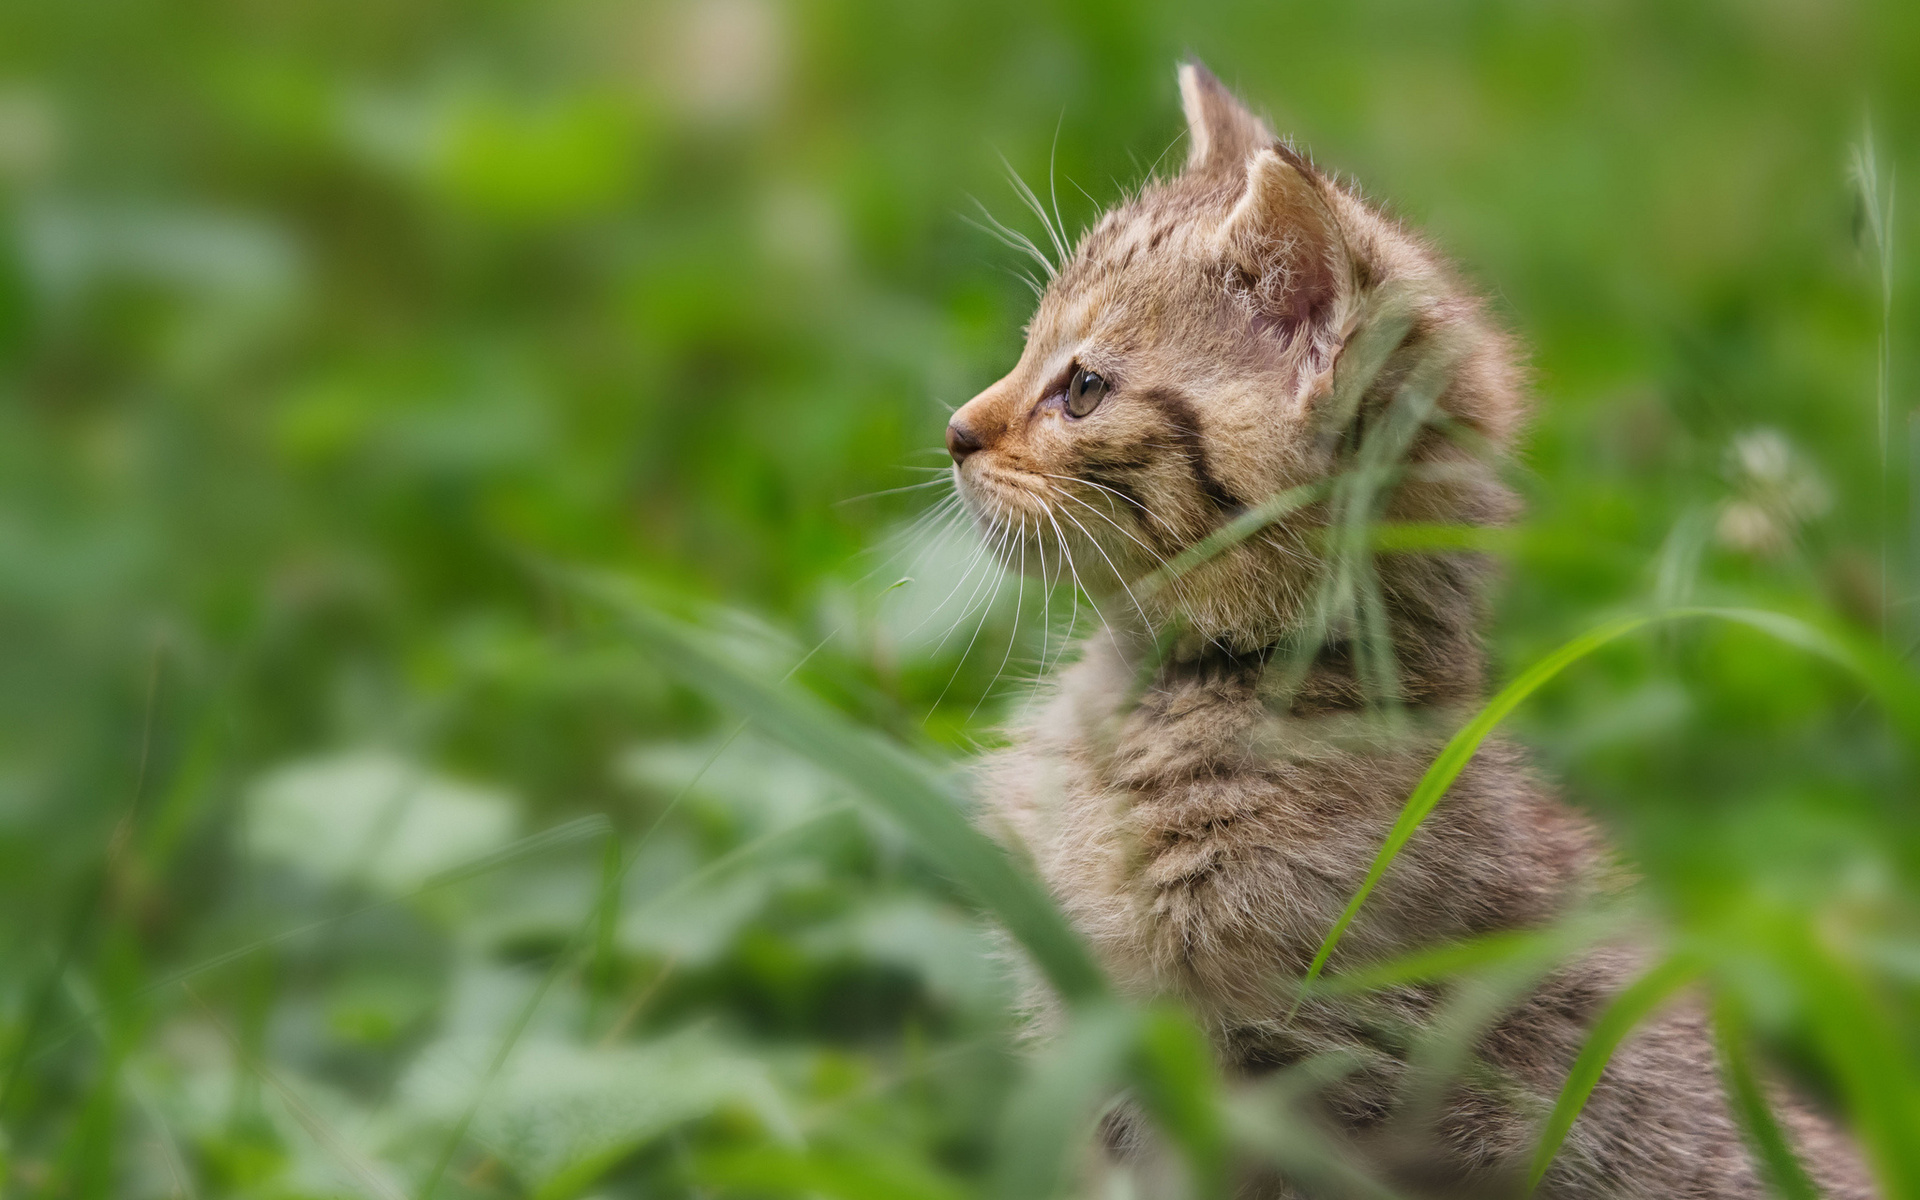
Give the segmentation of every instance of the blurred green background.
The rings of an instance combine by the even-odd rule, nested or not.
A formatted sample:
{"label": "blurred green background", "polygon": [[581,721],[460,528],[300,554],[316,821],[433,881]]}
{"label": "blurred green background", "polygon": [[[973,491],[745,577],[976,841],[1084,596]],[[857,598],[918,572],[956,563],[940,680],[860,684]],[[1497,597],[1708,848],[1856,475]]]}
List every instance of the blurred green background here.
{"label": "blurred green background", "polygon": [[[1026,1068],[986,926],[889,825],[672,679],[541,564],[616,570],[717,629],[771,681],[801,662],[799,684],[937,762],[961,762],[1060,643],[1071,601],[981,583],[967,536],[911,530],[936,499],[944,417],[1013,362],[1030,301],[1013,255],[966,221],[972,201],[1023,224],[1002,158],[1079,224],[1183,149],[1173,64],[1192,52],[1319,159],[1433,234],[1534,350],[1540,408],[1512,471],[1530,512],[1510,556],[1493,641],[1503,677],[1618,607],[1695,600],[1781,607],[1908,653],[1920,631],[1920,431],[1914,202],[1876,209],[1849,173],[1870,121],[1879,189],[1920,174],[1920,7],[1789,0],[1143,4],[729,0],[422,3],[95,0],[0,6],[0,1153],[8,1196],[989,1196],[999,1115]],[[1517,721],[1547,771],[1607,826],[1654,903],[1681,929],[1782,910],[1820,930],[1888,1036],[1876,1079],[1920,1114],[1920,833],[1911,754],[1846,677],[1751,633],[1697,630],[1635,640],[1569,672]],[[1770,1057],[1819,1096],[1847,1093],[1834,1051],[1791,987],[1758,983],[1756,1018]],[[1889,387],[1878,382],[1884,300],[1875,219],[1891,237]]]}

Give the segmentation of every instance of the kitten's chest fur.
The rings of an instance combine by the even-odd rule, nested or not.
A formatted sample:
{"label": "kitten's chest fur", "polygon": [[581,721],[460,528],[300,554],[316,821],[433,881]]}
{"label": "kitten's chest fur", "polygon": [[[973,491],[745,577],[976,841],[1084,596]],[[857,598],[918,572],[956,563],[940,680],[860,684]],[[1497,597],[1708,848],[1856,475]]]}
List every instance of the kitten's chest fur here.
{"label": "kitten's chest fur", "polygon": [[[1416,710],[1399,736],[1383,738],[1376,721],[1329,700],[1340,689],[1313,674],[1285,706],[1275,699],[1275,677],[1285,669],[1264,655],[1213,652],[1174,659],[1142,687],[1134,668],[1106,636],[1095,636],[1016,731],[1014,745],[990,758],[984,770],[986,819],[997,834],[1023,848],[1121,987],[1132,993],[1181,995],[1222,1027],[1273,1020],[1287,1003],[1285,980],[1298,977],[1366,872],[1393,821],[1442,740],[1442,713]],[[1587,828],[1533,788],[1514,752],[1498,744],[1485,749],[1452,788],[1445,804],[1409,845],[1342,944],[1349,963],[1479,931],[1545,921],[1591,878],[1596,857]]]}

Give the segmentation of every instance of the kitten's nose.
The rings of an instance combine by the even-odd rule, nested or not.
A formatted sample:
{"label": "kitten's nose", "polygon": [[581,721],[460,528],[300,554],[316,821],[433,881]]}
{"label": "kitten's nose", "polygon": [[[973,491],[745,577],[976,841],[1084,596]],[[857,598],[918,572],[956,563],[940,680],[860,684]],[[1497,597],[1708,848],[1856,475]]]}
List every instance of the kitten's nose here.
{"label": "kitten's nose", "polygon": [[956,419],[947,426],[945,438],[946,446],[956,465],[961,464],[967,456],[982,448],[982,443],[968,426]]}

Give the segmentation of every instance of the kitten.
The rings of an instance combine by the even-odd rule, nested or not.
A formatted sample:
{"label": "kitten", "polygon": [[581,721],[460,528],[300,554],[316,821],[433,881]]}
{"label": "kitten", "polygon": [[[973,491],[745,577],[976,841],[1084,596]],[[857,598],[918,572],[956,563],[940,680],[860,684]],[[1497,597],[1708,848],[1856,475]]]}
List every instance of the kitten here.
{"label": "kitten", "polygon": [[[1516,350],[1428,246],[1278,140],[1201,66],[1179,69],[1192,150],[1179,177],[1150,184],[1094,224],[1046,286],[1016,368],[957,411],[946,433],[960,492],[1006,563],[1071,570],[1105,619],[982,769],[987,826],[1029,858],[1125,994],[1180,997],[1204,1022],[1229,1073],[1254,1078],[1334,1049],[1360,1065],[1318,1094],[1314,1110],[1357,1161],[1410,1194],[1518,1197],[1538,1129],[1597,1011],[1647,964],[1629,947],[1604,948],[1549,976],[1477,1039],[1477,1061],[1424,1105],[1406,1051],[1449,998],[1439,987],[1394,988],[1363,1003],[1294,998],[1288,991],[1353,893],[1446,731],[1485,698],[1479,627],[1485,565],[1470,552],[1338,553],[1340,505],[1369,519],[1490,526],[1509,520],[1516,504],[1495,471],[1526,407]],[[1538,785],[1513,746],[1486,744],[1388,872],[1333,956],[1333,972],[1467,936],[1548,924],[1615,887],[1595,831]],[[1644,1025],[1616,1054],[1540,1190],[1553,1197],[1759,1197],[1765,1193],[1724,1100],[1703,1014],[1683,1003]],[[1851,1148],[1809,1111],[1787,1102],[1782,1118],[1831,1198],[1874,1194]],[[1299,506],[1179,575],[1165,565],[1275,495]],[[1122,1115],[1107,1121],[1108,1145],[1150,1175],[1146,1136]],[[1263,1180],[1242,1194],[1294,1195],[1300,1181]],[[1346,491],[1298,492],[1339,476]]]}

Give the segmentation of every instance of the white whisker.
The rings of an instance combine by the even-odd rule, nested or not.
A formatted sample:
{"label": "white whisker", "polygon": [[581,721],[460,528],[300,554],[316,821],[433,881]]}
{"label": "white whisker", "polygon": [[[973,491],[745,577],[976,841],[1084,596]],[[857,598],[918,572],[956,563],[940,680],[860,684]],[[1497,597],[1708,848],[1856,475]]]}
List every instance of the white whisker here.
{"label": "white whisker", "polygon": [[1085,527],[1069,512],[1062,510],[1060,514],[1077,527],[1105,560],[1141,617],[1145,631],[1152,634],[1155,627],[1132,591],[1125,576],[1118,568],[1104,549]]}
{"label": "white whisker", "polygon": [[[989,593],[987,604],[983,607],[980,618],[968,643],[956,664],[954,671],[929,712],[929,717],[937,710],[959,675],[991,612],[993,593]],[[1004,548],[1005,542],[1003,538],[998,544]],[[946,640],[944,636],[939,646],[944,646]],[[947,636],[951,636],[951,629]],[[935,651],[937,655],[939,645]]]}
{"label": "white whisker", "polygon": [[879,490],[842,499],[833,503],[836,507],[884,496],[904,493],[942,485],[950,481],[944,479],[931,479],[897,487]]}
{"label": "white whisker", "polygon": [[1026,534],[1026,517],[1022,514],[1019,535],[1020,542],[1020,562],[1017,574],[1017,589],[1012,627],[1010,631],[1007,649],[999,666],[968,716],[969,722],[993,690],[993,686],[1001,677],[1011,656],[1018,634],[1024,599],[1025,562],[1027,541]]}

